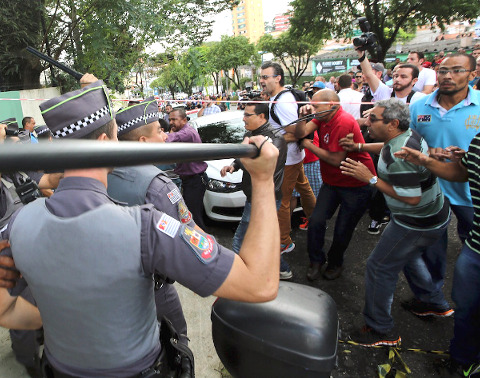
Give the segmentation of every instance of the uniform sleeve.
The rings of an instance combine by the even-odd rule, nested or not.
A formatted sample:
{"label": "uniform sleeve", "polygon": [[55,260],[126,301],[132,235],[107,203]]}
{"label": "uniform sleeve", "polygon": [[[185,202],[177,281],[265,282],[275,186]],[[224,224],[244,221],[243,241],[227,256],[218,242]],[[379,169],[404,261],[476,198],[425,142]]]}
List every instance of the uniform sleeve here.
{"label": "uniform sleeve", "polygon": [[213,294],[223,283],[231,270],[235,254],[217,243],[214,237],[208,234],[194,230],[190,225],[184,224],[166,214],[152,208],[146,207],[142,209],[141,219],[142,225],[141,244],[142,261],[145,273],[150,274],[157,272],[165,275],[204,297]]}
{"label": "uniform sleeve", "polygon": [[178,187],[166,176],[158,175],[151,182],[147,190],[146,199],[146,203],[153,204],[155,208],[163,212],[184,224],[189,224],[194,228],[195,224],[191,213],[188,209]]}
{"label": "uniform sleeve", "polygon": [[390,98],[392,93],[392,89],[382,82],[380,82],[378,87],[374,94],[373,95],[373,100],[375,101],[386,100]]}

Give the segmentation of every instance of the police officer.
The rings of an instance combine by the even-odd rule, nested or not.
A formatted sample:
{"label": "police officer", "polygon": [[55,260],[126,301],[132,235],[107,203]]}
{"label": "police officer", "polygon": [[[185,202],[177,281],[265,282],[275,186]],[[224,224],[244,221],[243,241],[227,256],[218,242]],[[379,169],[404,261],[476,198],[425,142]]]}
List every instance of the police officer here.
{"label": "police officer", "polygon": [[[63,377],[87,377],[92,376],[115,377],[148,376],[162,355],[155,309],[152,276],[155,272],[166,275],[203,296],[213,295],[244,301],[266,301],[275,298],[278,289],[279,249],[279,225],[268,220],[275,211],[273,174],[279,151],[261,136],[243,142],[256,144],[261,153],[257,159],[244,159],[243,164],[252,177],[252,214],[250,226],[239,255],[219,245],[212,236],[181,222],[149,205],[126,208],[116,205],[106,192],[108,168],[74,169],[65,171],[65,177],[52,197],[48,199],[38,199],[17,212],[9,224],[6,232],[16,264],[37,300],[38,309],[17,297],[11,297],[4,289],[0,289],[0,326],[35,329],[43,322],[45,337],[45,355],[54,373]],[[43,117],[55,136],[94,139],[104,143],[116,139],[117,129],[106,89],[100,80],[81,89],[50,100],[41,105]],[[26,218],[37,225],[26,236],[21,229]],[[22,285],[10,293],[15,296]]]}
{"label": "police officer", "polygon": [[[108,182],[107,191],[110,196],[131,206],[151,203],[159,210],[178,220],[183,224],[188,224],[195,227],[192,217],[176,185],[159,169],[153,165],[115,168],[108,176]],[[157,103],[153,96],[144,101],[120,110],[116,115],[116,120],[118,128],[118,140],[135,141],[151,143],[164,143],[166,138],[159,122],[159,116]],[[187,345],[187,326],[178,294],[174,286],[162,278],[156,277],[162,281],[157,283],[157,289],[155,293],[155,300],[157,312],[157,319],[161,322],[163,315],[168,318],[180,335],[180,341]],[[190,374],[191,367],[188,358],[183,357],[182,364],[184,374]]]}

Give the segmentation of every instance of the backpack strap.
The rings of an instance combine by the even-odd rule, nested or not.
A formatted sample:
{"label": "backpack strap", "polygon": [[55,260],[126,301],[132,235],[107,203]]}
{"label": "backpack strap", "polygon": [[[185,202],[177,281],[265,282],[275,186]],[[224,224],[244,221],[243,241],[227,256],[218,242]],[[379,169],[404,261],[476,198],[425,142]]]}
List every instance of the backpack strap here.
{"label": "backpack strap", "polygon": [[[407,105],[408,104],[410,103],[412,98],[416,92],[412,90],[408,95],[406,101]],[[395,98],[396,97],[395,93],[396,92],[392,90],[391,97],[391,98]]]}
{"label": "backpack strap", "polygon": [[282,126],[280,121],[279,117],[275,114],[274,109],[276,102],[280,97],[283,93],[290,92],[289,88],[278,93],[274,99],[272,104],[270,108],[270,116],[278,125]]}

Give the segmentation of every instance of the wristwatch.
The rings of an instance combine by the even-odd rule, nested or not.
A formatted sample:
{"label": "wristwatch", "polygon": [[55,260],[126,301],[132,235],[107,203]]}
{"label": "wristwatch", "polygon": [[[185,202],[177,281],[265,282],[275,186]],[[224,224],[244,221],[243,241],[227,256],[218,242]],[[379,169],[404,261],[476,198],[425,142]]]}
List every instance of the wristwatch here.
{"label": "wristwatch", "polygon": [[369,181],[369,185],[374,186],[377,184],[378,180],[377,176],[373,176]]}

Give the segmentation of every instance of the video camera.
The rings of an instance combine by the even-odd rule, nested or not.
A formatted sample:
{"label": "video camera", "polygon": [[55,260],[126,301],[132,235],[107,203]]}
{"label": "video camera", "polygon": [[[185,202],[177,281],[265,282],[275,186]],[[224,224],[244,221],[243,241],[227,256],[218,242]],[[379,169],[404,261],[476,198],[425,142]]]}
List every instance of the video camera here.
{"label": "video camera", "polygon": [[354,21],[359,24],[359,26],[363,34],[359,37],[353,39],[353,43],[356,48],[361,51],[376,49],[378,53],[379,49],[380,51],[380,47],[378,44],[377,36],[371,31],[371,27],[368,22],[366,17],[361,17]]}

